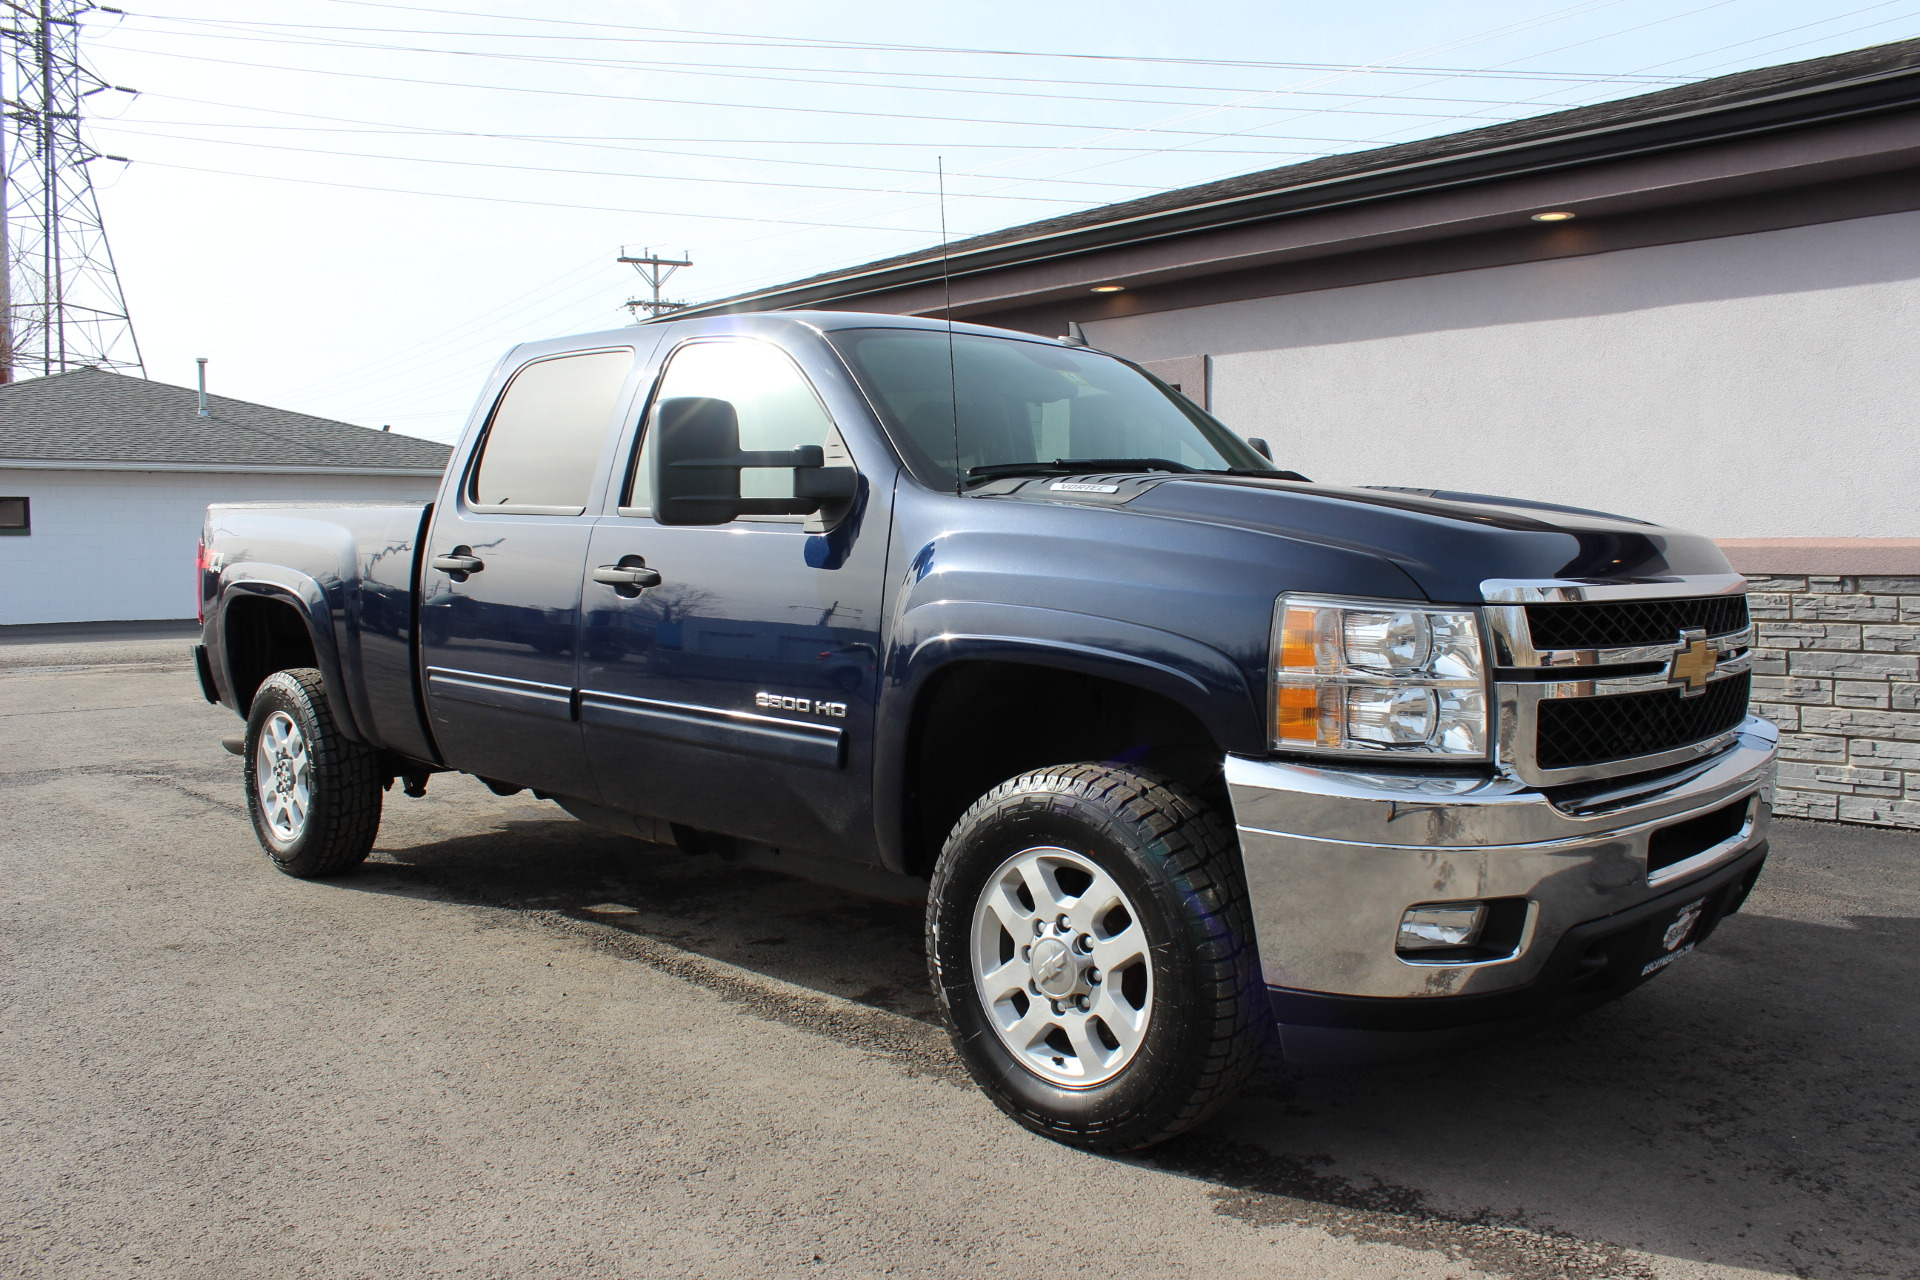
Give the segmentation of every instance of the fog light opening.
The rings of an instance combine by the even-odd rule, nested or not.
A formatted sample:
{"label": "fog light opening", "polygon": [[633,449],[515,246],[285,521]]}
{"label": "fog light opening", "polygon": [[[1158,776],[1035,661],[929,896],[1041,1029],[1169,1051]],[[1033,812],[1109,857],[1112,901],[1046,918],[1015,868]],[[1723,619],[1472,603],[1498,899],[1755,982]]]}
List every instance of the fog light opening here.
{"label": "fog light opening", "polygon": [[1481,902],[1416,905],[1405,910],[1398,932],[1397,950],[1403,952],[1472,947],[1478,942],[1487,918],[1487,905]]}

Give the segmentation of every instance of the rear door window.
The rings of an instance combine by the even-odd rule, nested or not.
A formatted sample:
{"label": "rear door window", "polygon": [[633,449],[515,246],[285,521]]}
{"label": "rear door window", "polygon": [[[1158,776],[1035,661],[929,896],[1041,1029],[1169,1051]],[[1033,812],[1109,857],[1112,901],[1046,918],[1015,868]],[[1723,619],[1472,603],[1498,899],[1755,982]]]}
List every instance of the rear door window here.
{"label": "rear door window", "polygon": [[622,387],[633,364],[634,351],[622,348],[538,360],[520,369],[496,403],[469,486],[468,503],[473,509],[531,514],[582,514],[587,505],[598,459],[614,422]]}

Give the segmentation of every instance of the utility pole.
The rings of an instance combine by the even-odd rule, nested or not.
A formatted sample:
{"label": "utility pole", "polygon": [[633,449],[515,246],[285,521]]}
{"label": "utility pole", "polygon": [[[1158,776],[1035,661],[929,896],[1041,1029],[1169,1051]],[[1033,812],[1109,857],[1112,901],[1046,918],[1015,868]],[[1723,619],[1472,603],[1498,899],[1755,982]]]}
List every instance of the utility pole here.
{"label": "utility pole", "polygon": [[99,210],[89,166],[100,159],[125,163],[124,157],[100,155],[81,139],[84,99],[115,88],[82,64],[79,51],[79,17],[94,6],[77,0],[0,0],[0,194],[0,382],[91,366],[146,374]]}
{"label": "utility pole", "polygon": [[629,256],[624,252],[616,261],[634,266],[635,270],[651,288],[651,299],[630,299],[625,305],[638,323],[643,309],[649,318],[684,307],[687,302],[663,300],[660,292],[665,283],[679,268],[691,266],[690,255],[683,251],[683,258],[678,260],[656,256],[649,247],[639,256]]}

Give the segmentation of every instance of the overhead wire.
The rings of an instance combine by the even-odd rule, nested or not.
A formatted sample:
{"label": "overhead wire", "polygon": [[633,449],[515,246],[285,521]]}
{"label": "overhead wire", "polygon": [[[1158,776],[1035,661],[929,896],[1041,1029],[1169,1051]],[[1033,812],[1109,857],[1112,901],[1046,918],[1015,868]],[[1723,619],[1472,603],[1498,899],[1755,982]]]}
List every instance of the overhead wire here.
{"label": "overhead wire", "polygon": [[[682,142],[691,145],[768,145],[806,147],[915,148],[969,148],[977,150],[1020,150],[1049,151],[1057,149],[1057,144],[989,142],[961,143],[905,139],[729,138],[682,138],[670,136],[612,135],[517,134],[449,129],[369,121],[248,104],[229,103],[143,90],[141,97],[255,113],[380,126],[397,130],[478,138],[549,142],[639,141]],[[1217,152],[1182,148],[1188,154],[1267,154],[1256,149]],[[273,128],[277,125],[222,125],[221,127]],[[1138,153],[1145,148],[1104,148]],[[1104,149],[1087,143],[1076,150]]]}
{"label": "overhead wire", "polygon": [[[104,127],[101,131],[125,135],[153,137],[205,145],[239,147],[306,154],[389,161],[408,164],[429,164],[575,176],[605,177],[629,180],[683,182],[877,194],[918,194],[908,190],[774,181],[560,168],[426,157],[406,157],[225,139],[196,138],[115,124]],[[994,194],[983,198],[1055,204],[1074,203],[1077,198]],[[974,198],[968,192],[960,198]]]}
{"label": "overhead wire", "polygon": [[[1372,71],[1383,74],[1423,75],[1439,71],[1474,77],[1593,80],[1598,77],[1576,72],[1484,73],[1472,68],[1408,68],[1377,64],[1347,64],[1084,53],[994,49],[844,40],[824,41],[806,37],[773,37],[568,19],[450,9],[388,3],[383,0],[327,0],[359,7],[534,24],[588,27],[603,30],[623,30],[723,37],[719,42],[734,47],[798,48],[939,54],[1214,67],[1228,67],[1325,72]],[[653,39],[656,43],[708,43],[704,42]],[[1438,48],[1459,47],[1458,43],[1432,46]],[[1608,74],[1604,78],[1619,79],[1624,77]],[[1667,77],[1640,77],[1646,79],[1671,79]]]}
{"label": "overhead wire", "polygon": [[[1089,130],[1097,132],[1113,132],[1113,126],[1072,122],[985,118],[808,106],[790,103],[749,104],[494,84],[478,84],[374,73],[235,60],[112,44],[103,46],[140,55],[263,70],[495,93],[510,93],[673,106],[689,106],[760,112],[783,112],[1003,127]],[[1211,136],[1203,132],[1153,128],[1149,126],[1128,131]],[[1235,104],[1197,104],[1210,111],[1238,109]],[[1340,142],[1344,139],[1315,138],[1302,140]],[[1271,96],[1284,90],[1262,91],[1261,96]]]}
{"label": "overhead wire", "polygon": [[595,205],[421,190],[339,182],[219,169],[142,159],[139,164],[149,167],[340,189],[594,212],[607,212],[630,216],[683,217],[703,220],[841,230],[880,231],[919,235],[928,234],[924,229],[879,226],[869,223],[851,224],[733,215],[640,209],[631,207]]}
{"label": "overhead wire", "polygon": [[[1190,107],[1211,106],[1210,102],[1175,101],[1137,96],[1118,97],[929,85],[862,84],[845,77],[872,74],[862,69],[827,70],[791,69],[836,78],[825,80],[740,71],[702,70],[663,61],[596,59],[394,45],[374,42],[329,41],[307,37],[283,37],[144,30],[124,28],[119,32],[197,40],[213,39],[312,48],[409,53],[462,58],[476,58],[528,65],[552,65],[580,68],[806,85],[811,87],[864,88],[894,93],[907,92],[963,94],[1001,98],[1033,98],[1047,101]],[[1387,114],[1423,118],[1446,114],[1442,112],[1373,112],[1344,107],[1326,107],[1320,112],[1330,114]],[[1212,90],[1264,94],[1267,90]],[[181,19],[203,25],[222,24]],[[1489,100],[1485,105],[1499,105],[1498,100]],[[892,73],[909,77],[917,73]]]}
{"label": "overhead wire", "polygon": [[[1043,77],[1021,77],[877,68],[766,67],[749,63],[695,63],[644,60],[624,62],[625,66],[757,71],[775,70],[826,75],[850,74],[901,79],[941,79],[1004,83],[1059,85],[1137,89],[1143,86],[1137,81],[1113,81]],[[524,40],[532,39],[649,44],[660,43],[655,39],[489,32],[473,30],[327,26],[318,29],[353,31],[374,34],[413,34]],[[128,16],[197,26],[252,27],[267,29],[314,29],[317,24],[298,24],[242,19],[205,19],[141,13]],[[1246,93],[1261,92],[1258,88],[1215,84],[1201,85],[1154,83],[1152,88],[1177,91]],[[1496,106],[1507,99],[1426,99],[1408,96],[1406,101],[1478,102]],[[1301,94],[1309,96],[1347,97],[1351,94],[1300,89]]]}
{"label": "overhead wire", "polygon": [[[535,143],[547,147],[568,147],[648,155],[724,161],[923,176],[925,170],[915,167],[867,165],[846,161],[801,160],[769,156],[746,156],[619,145],[608,142],[573,140],[560,136],[499,134],[425,128],[399,127],[340,128],[276,124],[254,124],[199,120],[166,120],[142,119],[141,125],[161,125],[180,128],[270,130],[285,133],[313,133],[402,138],[424,138],[447,137]],[[1104,188],[1127,187],[1147,191],[1160,191],[1163,187],[1106,180],[1088,181],[1060,179],[1059,184]],[[1322,152],[1248,152],[1235,154],[1273,154],[1318,155]],[[1053,184],[1055,179],[1036,177],[1033,181]]]}

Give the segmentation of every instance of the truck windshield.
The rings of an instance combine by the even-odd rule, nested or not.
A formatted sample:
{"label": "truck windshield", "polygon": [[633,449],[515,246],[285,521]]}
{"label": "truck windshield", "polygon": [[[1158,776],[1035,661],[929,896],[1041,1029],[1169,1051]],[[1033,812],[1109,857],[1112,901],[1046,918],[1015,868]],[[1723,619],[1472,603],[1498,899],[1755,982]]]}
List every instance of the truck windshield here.
{"label": "truck windshield", "polygon": [[1196,471],[1265,470],[1273,466],[1225,426],[1138,368],[1104,354],[1036,342],[959,333],[950,336],[945,330],[882,328],[830,331],[829,336],[877,406],[914,476],[929,487],[951,489],[962,480],[1054,464],[1116,459],[1114,470],[1148,470],[1161,461]]}

